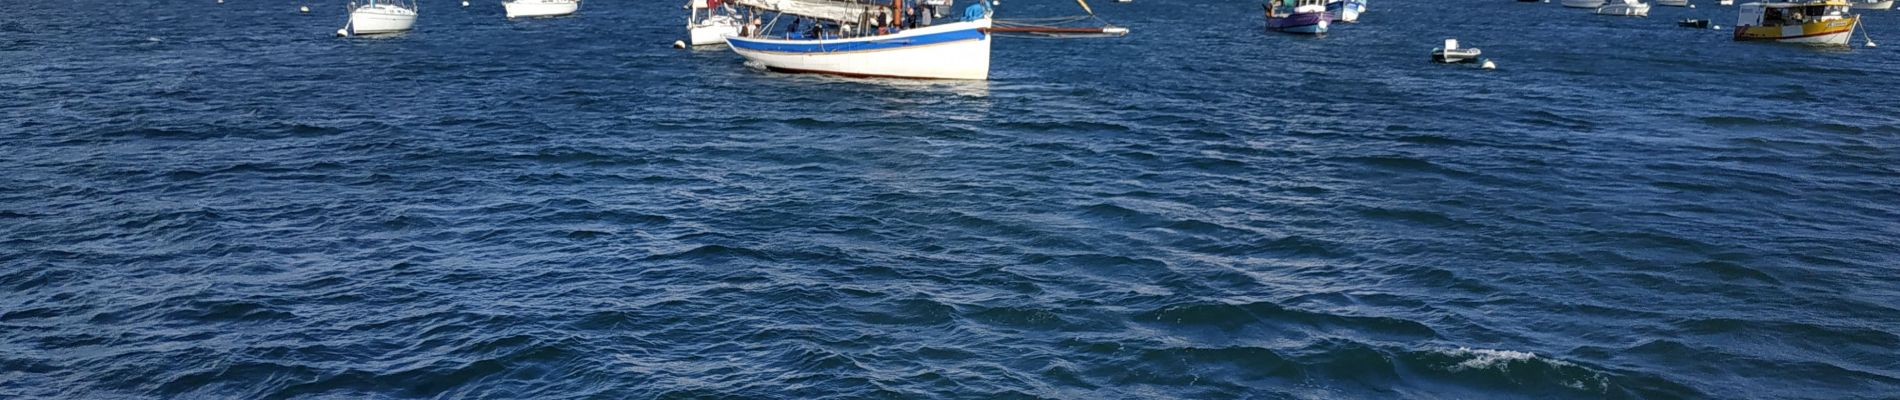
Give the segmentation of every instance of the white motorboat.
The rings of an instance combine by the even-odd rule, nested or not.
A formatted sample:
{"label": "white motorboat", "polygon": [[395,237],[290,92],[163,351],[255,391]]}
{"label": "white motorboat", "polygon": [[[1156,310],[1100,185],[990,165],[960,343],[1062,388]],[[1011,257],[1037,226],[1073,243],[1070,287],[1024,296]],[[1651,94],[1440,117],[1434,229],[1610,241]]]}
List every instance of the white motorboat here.
{"label": "white motorboat", "polygon": [[580,0],[507,0],[502,3],[505,10],[506,18],[541,17],[548,17],[569,15],[575,13],[578,9]]}
{"label": "white motorboat", "polygon": [[1655,5],[1665,6],[1680,7],[1687,7],[1691,4],[1689,0],[1655,0]]}
{"label": "white motorboat", "polygon": [[689,12],[687,28],[689,33],[689,41],[692,46],[700,46],[725,44],[725,36],[736,36],[740,34],[742,22],[729,7],[720,7],[719,1],[694,0],[688,5]]}
{"label": "white motorboat", "polygon": [[1606,4],[1606,0],[1562,0],[1562,5],[1565,7],[1594,9],[1602,6]]}
{"label": "white motorboat", "polygon": [[1894,0],[1856,0],[1851,3],[1851,9],[1885,10],[1893,9]]}
{"label": "white motorboat", "polygon": [[371,35],[403,32],[411,30],[418,15],[416,3],[412,0],[405,2],[401,0],[368,0],[361,4],[354,2],[349,3],[350,18],[345,27],[337,31],[337,36]]}
{"label": "white motorboat", "polygon": [[1476,61],[1483,52],[1477,48],[1461,48],[1456,38],[1445,39],[1444,46],[1432,50],[1432,57],[1435,62],[1448,63],[1463,63]]}
{"label": "white motorboat", "polygon": [[1647,17],[1651,6],[1638,0],[1613,0],[1607,4],[1596,9],[1595,13],[1601,15],[1624,16],[1632,16]]}
{"label": "white motorboat", "polygon": [[1718,5],[1725,6],[1730,6],[1734,5],[1734,0],[1718,0]]}

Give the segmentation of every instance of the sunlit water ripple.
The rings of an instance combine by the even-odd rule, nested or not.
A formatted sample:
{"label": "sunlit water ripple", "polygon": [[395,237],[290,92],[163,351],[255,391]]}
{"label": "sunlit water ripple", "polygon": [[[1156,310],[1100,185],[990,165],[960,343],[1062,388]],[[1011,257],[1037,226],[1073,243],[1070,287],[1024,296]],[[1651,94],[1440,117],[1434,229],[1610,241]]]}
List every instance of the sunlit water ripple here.
{"label": "sunlit water ripple", "polygon": [[[60,398],[1892,398],[1900,382],[1900,107],[1893,104],[1900,55],[1889,49],[1826,50],[1732,43],[1724,32],[1674,28],[1675,18],[1732,19],[1732,7],[1656,8],[1649,19],[1600,17],[1551,4],[1469,0],[1374,3],[1362,22],[1319,39],[1262,33],[1257,4],[1150,0],[1094,7],[1135,34],[1117,40],[998,39],[992,81],[969,83],[867,81],[760,73],[725,51],[673,51],[683,15],[672,1],[590,1],[578,17],[504,22],[498,5],[425,0],[418,31],[392,38],[328,38],[343,20],[343,5],[232,1],[8,2],[0,13],[0,276],[0,397]],[[1448,35],[1486,51],[1502,70],[1429,65],[1425,53]],[[1067,0],[1016,0],[999,8],[1006,18],[1073,14]],[[1875,40],[1900,34],[1900,13],[1869,14]]]}

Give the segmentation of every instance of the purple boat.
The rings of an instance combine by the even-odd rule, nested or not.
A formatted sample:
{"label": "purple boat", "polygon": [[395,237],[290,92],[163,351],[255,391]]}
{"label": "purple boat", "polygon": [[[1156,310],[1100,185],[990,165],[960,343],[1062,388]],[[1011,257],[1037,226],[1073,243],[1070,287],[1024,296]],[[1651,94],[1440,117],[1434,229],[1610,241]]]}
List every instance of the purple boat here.
{"label": "purple boat", "polygon": [[1323,34],[1327,32],[1331,18],[1325,8],[1325,0],[1283,0],[1278,2],[1279,8],[1272,4],[1264,5],[1267,21],[1266,25],[1269,30],[1292,33],[1311,34]]}

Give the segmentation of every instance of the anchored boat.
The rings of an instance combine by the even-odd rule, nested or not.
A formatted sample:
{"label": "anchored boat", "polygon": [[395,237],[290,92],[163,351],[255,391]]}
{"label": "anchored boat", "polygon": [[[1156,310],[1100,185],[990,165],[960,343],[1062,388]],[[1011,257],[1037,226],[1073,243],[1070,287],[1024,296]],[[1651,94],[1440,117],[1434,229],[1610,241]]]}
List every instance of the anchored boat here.
{"label": "anchored boat", "polygon": [[503,2],[506,18],[539,17],[548,17],[568,15],[576,12],[581,0],[509,0]]}
{"label": "anchored boat", "polygon": [[689,12],[687,24],[691,45],[696,46],[715,45],[725,43],[725,37],[739,35],[742,22],[729,7],[722,7],[721,0],[692,0],[689,4]]}
{"label": "anchored boat", "polygon": [[1852,9],[1886,10],[1892,9],[1894,4],[1894,0],[1856,0],[1852,2]]}
{"label": "anchored boat", "polygon": [[1461,48],[1457,39],[1453,38],[1445,39],[1444,46],[1432,50],[1432,57],[1434,61],[1442,63],[1463,63],[1476,61],[1482,53],[1481,49],[1473,48]]}
{"label": "anchored boat", "polygon": [[1270,30],[1292,33],[1309,34],[1323,34],[1328,31],[1330,18],[1326,11],[1325,0],[1284,0],[1278,2],[1278,8],[1273,4],[1264,5],[1267,20],[1266,27]]}
{"label": "anchored boat", "polygon": [[1689,0],[1655,0],[1655,5],[1678,7],[1687,7],[1691,4]]}
{"label": "anchored boat", "polygon": [[368,0],[364,3],[349,2],[348,7],[352,10],[347,25],[337,31],[337,36],[371,35],[403,32],[411,29],[418,15],[416,3],[412,0],[405,2],[401,0]]}
{"label": "anchored boat", "polygon": [[[726,41],[733,51],[752,63],[773,71],[803,73],[817,73],[859,77],[984,80],[988,78],[992,37],[990,32],[992,11],[984,1],[966,8],[961,21],[930,25],[916,24],[914,19],[906,19],[903,0],[883,4],[835,0],[733,0],[734,4],[749,8],[754,16],[743,28],[740,35],[727,36]],[[769,13],[771,21],[762,21]]]}
{"label": "anchored boat", "polygon": [[1594,9],[1602,6],[1606,4],[1606,0],[1563,0],[1561,4],[1565,7],[1576,8],[1583,8]]}
{"label": "anchored boat", "polygon": [[1738,21],[1735,25],[1734,41],[1766,41],[1834,46],[1846,46],[1859,22],[1859,17],[1848,13],[1850,4],[1842,0],[1818,0],[1805,2],[1748,3],[1740,5]]}
{"label": "anchored boat", "polygon": [[1330,20],[1352,23],[1357,22],[1359,15],[1366,10],[1366,0],[1328,0],[1326,7]]}
{"label": "anchored boat", "polygon": [[1651,6],[1638,0],[1614,0],[1607,4],[1596,9],[1595,13],[1601,15],[1626,16],[1634,16],[1647,17]]}

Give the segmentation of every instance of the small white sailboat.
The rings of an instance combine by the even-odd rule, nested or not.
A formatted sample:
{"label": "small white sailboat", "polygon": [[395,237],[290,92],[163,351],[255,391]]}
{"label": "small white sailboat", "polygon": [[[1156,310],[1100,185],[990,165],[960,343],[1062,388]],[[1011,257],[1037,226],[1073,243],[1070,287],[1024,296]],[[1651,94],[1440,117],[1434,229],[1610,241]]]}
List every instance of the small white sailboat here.
{"label": "small white sailboat", "polygon": [[1435,62],[1446,63],[1463,63],[1475,61],[1481,56],[1482,52],[1479,48],[1461,48],[1456,38],[1447,38],[1442,47],[1433,49],[1432,53],[1432,57]]}
{"label": "small white sailboat", "polygon": [[1594,9],[1602,6],[1606,4],[1606,0],[1563,0],[1561,4],[1565,7],[1576,8],[1583,8]]}
{"label": "small white sailboat", "polygon": [[1856,0],[1851,3],[1851,9],[1885,10],[1893,9],[1894,4],[1894,0]]}
{"label": "small white sailboat", "polygon": [[742,22],[729,7],[722,7],[720,0],[692,0],[689,4],[689,13],[687,23],[690,45],[695,46],[701,46],[725,44],[725,36],[739,36]]}
{"label": "small white sailboat", "polygon": [[541,17],[548,17],[569,15],[575,13],[578,9],[581,0],[507,0],[502,3],[505,10],[506,18]]}
{"label": "small white sailboat", "polygon": [[1595,13],[1601,15],[1624,16],[1632,16],[1647,17],[1651,6],[1638,0],[1614,0],[1603,6],[1597,8]]}
{"label": "small white sailboat", "polygon": [[401,0],[369,0],[360,4],[353,1],[347,6],[351,9],[350,18],[345,27],[337,31],[338,36],[369,35],[395,33],[411,30],[418,15],[416,3],[412,0],[405,2]]}
{"label": "small white sailboat", "polygon": [[1655,0],[1655,5],[1665,6],[1680,7],[1687,7],[1691,4],[1689,0]]}

